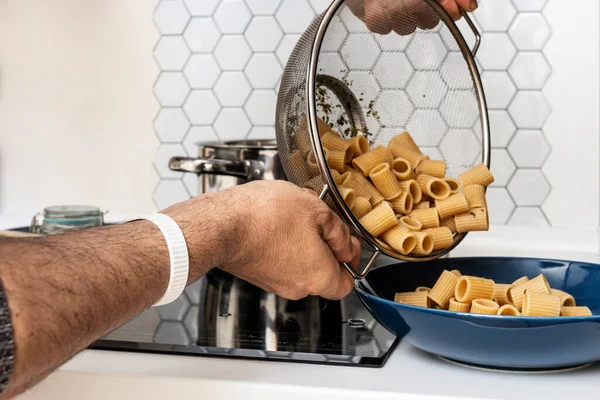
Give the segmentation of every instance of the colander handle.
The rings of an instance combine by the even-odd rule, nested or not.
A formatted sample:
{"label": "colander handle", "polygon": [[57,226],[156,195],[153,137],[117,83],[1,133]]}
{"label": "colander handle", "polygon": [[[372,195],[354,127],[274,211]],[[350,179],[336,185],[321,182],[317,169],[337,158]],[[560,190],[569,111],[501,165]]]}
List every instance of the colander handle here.
{"label": "colander handle", "polygon": [[[382,252],[376,248],[374,252],[371,256],[366,265],[360,272],[356,272],[348,263],[342,263],[342,264],[355,280],[361,280],[365,278],[374,265],[378,257]],[[329,191],[329,187],[326,183],[318,197],[323,200]]]}
{"label": "colander handle", "polygon": [[462,9],[460,11],[463,17],[471,29],[473,33],[475,38],[475,42],[471,51],[472,56],[475,57],[477,53],[480,46],[481,40],[481,35],[466,11]]}

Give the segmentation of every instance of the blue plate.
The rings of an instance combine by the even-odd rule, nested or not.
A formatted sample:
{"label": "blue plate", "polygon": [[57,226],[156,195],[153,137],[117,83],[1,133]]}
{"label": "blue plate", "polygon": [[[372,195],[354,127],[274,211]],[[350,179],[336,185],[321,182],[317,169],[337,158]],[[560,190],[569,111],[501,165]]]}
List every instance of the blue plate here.
{"label": "blue plate", "polygon": [[[542,259],[493,257],[495,258],[450,258],[421,263],[404,263],[387,266],[373,270],[366,279],[368,286],[376,295],[372,294],[365,284],[359,282],[356,289],[361,299],[378,321],[390,331],[421,350],[452,360],[464,363],[503,369],[533,370],[562,368],[600,361],[600,265],[588,263]],[[444,269],[449,270],[458,269],[462,274],[489,278],[498,283],[510,283],[522,276],[535,277],[541,273],[546,277],[551,287],[565,291],[574,296],[578,305],[588,306],[594,315],[589,317],[516,317],[477,315],[416,307],[392,302],[395,292],[414,291],[417,286],[432,286]]]}

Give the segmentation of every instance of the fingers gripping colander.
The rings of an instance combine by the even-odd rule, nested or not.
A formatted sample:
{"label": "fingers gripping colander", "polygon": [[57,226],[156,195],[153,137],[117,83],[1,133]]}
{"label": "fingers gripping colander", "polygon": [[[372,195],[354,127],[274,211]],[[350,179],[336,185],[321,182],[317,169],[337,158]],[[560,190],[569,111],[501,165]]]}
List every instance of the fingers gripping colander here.
{"label": "fingers gripping colander", "polygon": [[424,153],[435,159],[445,159],[448,168],[447,176],[454,177],[479,163],[490,165],[490,137],[486,104],[480,78],[474,59],[480,36],[468,15],[462,14],[476,37],[474,49],[470,49],[452,19],[436,0],[372,0],[365,3],[361,0],[335,0],[323,14],[316,18],[299,40],[285,68],[279,92],[276,113],[276,134],[279,153],[288,179],[299,186],[313,189],[339,215],[343,218],[355,233],[374,252],[367,265],[356,271],[348,265],[344,265],[355,278],[363,279],[381,253],[403,261],[426,261],[444,256],[462,241],[466,234],[455,234],[452,246],[425,256],[403,255],[384,245],[363,228],[343,199],[329,170],[319,131],[320,124],[327,123],[344,138],[364,134],[372,146],[387,145],[394,136],[405,130],[410,133]]}

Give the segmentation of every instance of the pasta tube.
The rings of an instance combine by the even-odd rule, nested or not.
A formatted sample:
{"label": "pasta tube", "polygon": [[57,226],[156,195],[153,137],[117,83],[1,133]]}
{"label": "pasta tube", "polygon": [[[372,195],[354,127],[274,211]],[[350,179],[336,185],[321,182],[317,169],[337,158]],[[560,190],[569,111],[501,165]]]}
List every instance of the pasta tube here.
{"label": "pasta tube", "polygon": [[353,151],[353,157],[356,157],[368,152],[370,148],[368,141],[365,136],[361,135],[356,136],[346,140],[350,145]]}
{"label": "pasta tube", "polygon": [[400,182],[400,187],[401,187],[403,191],[410,191],[411,194],[413,198],[413,203],[420,203],[422,200],[422,192],[416,180],[407,180],[409,181],[404,181]]}
{"label": "pasta tube", "polygon": [[545,277],[541,274],[536,277],[521,284],[511,287],[509,291],[509,299],[517,309],[522,310],[523,301],[524,295],[526,291],[531,293],[546,294],[551,294],[550,287]]}
{"label": "pasta tube", "polygon": [[458,180],[451,178],[444,178],[444,181],[448,184],[449,188],[450,186],[451,194],[454,194],[459,193],[460,189],[460,185],[458,181]]}
{"label": "pasta tube", "polygon": [[398,180],[392,172],[388,163],[382,163],[371,169],[369,176],[376,188],[383,196],[387,201],[397,197],[402,193],[402,189],[399,184]]}
{"label": "pasta tube", "polygon": [[392,156],[389,149],[381,145],[372,150],[357,157],[352,160],[352,163],[355,169],[364,176],[368,176],[372,169],[381,164],[384,163],[392,164],[393,160]]}
{"label": "pasta tube", "polygon": [[446,270],[444,270],[428,294],[429,299],[434,303],[440,307],[445,308],[448,306],[450,298],[452,298],[454,294],[454,290],[458,280],[457,276]]}
{"label": "pasta tube", "polygon": [[427,209],[420,209],[414,210],[410,213],[410,217],[419,220],[422,224],[422,229],[434,228],[439,227],[440,223],[437,209],[433,208],[429,208]]}
{"label": "pasta tube", "polygon": [[328,163],[329,167],[343,174],[345,170],[345,158],[346,154],[344,151],[330,150],[328,152],[329,156]]}
{"label": "pasta tube", "polygon": [[470,209],[480,207],[487,208],[487,204],[485,194],[485,188],[480,185],[470,185],[463,188],[463,193],[466,199]]}
{"label": "pasta tube", "polygon": [[435,200],[436,207],[440,218],[444,219],[468,212],[469,210],[469,206],[467,200],[463,194],[459,193],[450,196],[444,200]]}
{"label": "pasta tube", "polygon": [[408,214],[412,211],[413,205],[413,200],[412,196],[409,191],[403,191],[399,196],[391,200],[390,203],[394,211],[399,214],[404,214],[402,215]]}
{"label": "pasta tube", "polygon": [[417,182],[422,192],[430,197],[435,200],[444,200],[450,196],[450,188],[447,183],[443,180],[426,174],[422,174],[417,177]]}
{"label": "pasta tube", "polygon": [[426,255],[430,254],[433,250],[433,239],[431,235],[427,232],[413,231],[413,235],[416,237],[417,241],[416,245],[413,250],[412,253],[419,255]]}
{"label": "pasta tube", "polygon": [[399,146],[407,149],[418,154],[423,154],[418,146],[414,141],[411,135],[406,131],[404,131],[399,134],[395,136],[390,140],[390,144],[395,144]]}
{"label": "pasta tube", "polygon": [[343,186],[354,189],[357,195],[365,198],[370,201],[371,196],[371,192],[368,186],[369,182],[361,175],[353,175],[349,172],[345,172],[342,176],[346,176],[342,183]]}
{"label": "pasta tube", "polygon": [[397,179],[403,181],[414,179],[415,176],[411,165],[409,161],[402,157],[398,157],[393,160],[392,166],[393,172]]}
{"label": "pasta tube", "polygon": [[428,298],[426,292],[407,292],[403,293],[396,293],[394,297],[394,302],[404,304],[410,305],[427,308],[428,306]]}
{"label": "pasta tube", "polygon": [[453,217],[451,217],[440,221],[440,226],[443,226],[448,228],[453,234],[458,232],[457,231],[457,230],[455,222]]}
{"label": "pasta tube", "polygon": [[344,201],[345,201],[349,208],[352,208],[354,205],[356,197],[356,192],[352,189],[347,188],[343,186],[338,186],[337,188],[341,195]]}
{"label": "pasta tube", "polygon": [[562,316],[569,317],[592,316],[592,312],[591,311],[588,307],[582,306],[565,306],[561,308],[561,312],[560,315]]}
{"label": "pasta tube", "polygon": [[431,288],[424,286],[420,286],[418,287],[417,287],[415,291],[418,292],[427,292],[427,293],[431,291]]}
{"label": "pasta tube", "polygon": [[414,250],[417,243],[417,239],[415,235],[411,232],[402,228],[398,225],[397,225],[385,231],[381,236],[381,239],[395,250],[401,254],[406,255],[410,254]]}
{"label": "pasta tube", "polygon": [[500,307],[497,313],[497,315],[516,316],[521,316],[521,314],[517,308],[513,305],[509,304],[505,304]]}
{"label": "pasta tube", "polygon": [[444,227],[440,227],[434,228],[425,229],[424,232],[428,233],[432,236],[433,242],[433,251],[446,248],[452,245],[453,241],[453,234],[448,228]]}
{"label": "pasta tube", "polygon": [[418,231],[422,229],[422,224],[419,220],[412,218],[408,216],[405,216],[400,218],[399,219],[398,221],[400,226],[410,231]]}
{"label": "pasta tube", "polygon": [[489,219],[487,209],[481,208],[475,208],[466,213],[460,214],[455,216],[454,219],[457,230],[459,233],[475,231],[487,231],[489,228]]}
{"label": "pasta tube", "polygon": [[463,275],[459,272],[461,271],[455,270],[451,270],[450,272],[459,278]]}
{"label": "pasta tube", "polygon": [[359,196],[355,198],[355,201],[353,206],[351,209],[355,217],[358,219],[362,218],[365,215],[372,210],[371,204],[370,204],[369,200],[363,197]]}
{"label": "pasta tube", "polygon": [[563,291],[555,289],[551,289],[551,294],[559,297],[561,301],[561,307],[573,307],[577,305],[573,296]]}
{"label": "pasta tube", "polygon": [[393,210],[387,202],[383,202],[371,211],[359,219],[360,224],[371,234],[376,237],[380,235],[387,230],[397,225],[398,223]]}
{"label": "pasta tube", "polygon": [[353,157],[353,151],[352,144],[335,133],[331,132],[326,132],[321,138],[322,146],[327,149],[331,151],[339,151],[344,153],[344,159],[345,163],[350,162]]}
{"label": "pasta tube", "polygon": [[486,187],[494,182],[494,178],[490,171],[485,165],[482,163],[459,175],[459,180],[463,188],[467,186],[477,184]]}
{"label": "pasta tube", "polygon": [[469,303],[476,299],[483,299],[492,300],[494,296],[494,289],[495,285],[494,280],[470,276],[461,276],[458,280],[455,290],[454,296],[458,302]]}
{"label": "pasta tube", "polygon": [[463,313],[467,313],[470,311],[471,307],[471,303],[462,303],[458,302],[455,298],[451,298],[449,301],[449,311],[459,312]]}
{"label": "pasta tube", "polygon": [[494,291],[494,295],[496,299],[496,302],[501,306],[508,304],[512,303],[511,302],[509,298],[509,291],[511,287],[511,285],[507,284],[495,284]]}
{"label": "pasta tube", "polygon": [[496,315],[499,309],[499,305],[491,300],[485,299],[475,299],[471,304],[471,308],[470,312],[474,314]]}
{"label": "pasta tube", "polygon": [[560,302],[560,297],[549,294],[536,293],[526,289],[523,299],[522,306],[522,314],[525,316],[539,316],[558,317],[561,311]]}
{"label": "pasta tube", "polygon": [[416,167],[416,175],[424,174],[439,178],[444,178],[446,170],[446,162],[443,160],[422,160]]}
{"label": "pasta tube", "polygon": [[413,209],[423,209],[430,208],[430,203],[427,201],[423,201],[417,204],[414,204]]}

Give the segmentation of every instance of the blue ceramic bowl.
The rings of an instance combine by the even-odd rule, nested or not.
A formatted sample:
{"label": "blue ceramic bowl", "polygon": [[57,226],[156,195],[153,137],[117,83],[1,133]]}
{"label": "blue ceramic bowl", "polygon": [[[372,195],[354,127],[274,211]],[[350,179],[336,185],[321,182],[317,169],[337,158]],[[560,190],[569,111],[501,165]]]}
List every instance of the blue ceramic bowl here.
{"label": "blue ceramic bowl", "polygon": [[[371,294],[362,283],[357,283],[357,292],[364,303],[378,321],[390,331],[421,350],[452,360],[475,365],[499,368],[526,370],[563,368],[592,362],[600,361],[600,265],[578,262],[538,259],[498,258],[447,258],[424,263],[406,263],[391,265],[373,270],[366,279],[369,286],[378,296]],[[489,278],[499,283],[510,283],[522,276],[534,277],[543,273],[552,287],[573,294],[578,305],[588,306],[594,315],[590,317],[517,317],[477,315],[416,307],[392,302],[395,292],[414,291],[417,286],[432,286],[444,269],[449,270],[458,269],[462,274]]]}

